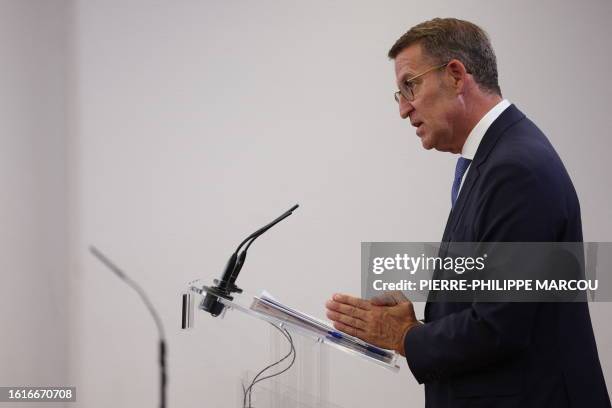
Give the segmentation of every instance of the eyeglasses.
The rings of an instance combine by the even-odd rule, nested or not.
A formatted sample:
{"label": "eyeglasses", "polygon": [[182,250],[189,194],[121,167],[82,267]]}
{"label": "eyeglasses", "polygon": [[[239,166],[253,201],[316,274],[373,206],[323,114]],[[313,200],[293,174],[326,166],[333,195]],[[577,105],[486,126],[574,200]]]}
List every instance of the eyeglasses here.
{"label": "eyeglasses", "polygon": [[402,81],[399,87],[399,90],[394,93],[394,98],[397,103],[400,103],[400,96],[402,96],[405,100],[410,102],[415,99],[415,88],[416,84],[414,80],[423,76],[432,71],[445,67],[449,64],[444,62],[444,64],[432,67],[421,73],[412,77],[412,78]]}

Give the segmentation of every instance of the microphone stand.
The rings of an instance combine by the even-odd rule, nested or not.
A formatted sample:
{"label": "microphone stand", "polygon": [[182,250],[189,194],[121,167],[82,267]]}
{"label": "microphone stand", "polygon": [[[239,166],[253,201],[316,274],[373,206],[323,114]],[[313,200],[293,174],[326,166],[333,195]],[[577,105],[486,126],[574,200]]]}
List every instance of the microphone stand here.
{"label": "microphone stand", "polygon": [[122,280],[136,291],[143,301],[154,319],[157,328],[159,339],[159,355],[160,377],[160,408],[166,408],[167,367],[166,362],[166,341],[162,321],[144,291],[136,282],[131,279],[119,268],[95,247],[90,245],[89,249],[92,254],[102,263],[106,266]]}

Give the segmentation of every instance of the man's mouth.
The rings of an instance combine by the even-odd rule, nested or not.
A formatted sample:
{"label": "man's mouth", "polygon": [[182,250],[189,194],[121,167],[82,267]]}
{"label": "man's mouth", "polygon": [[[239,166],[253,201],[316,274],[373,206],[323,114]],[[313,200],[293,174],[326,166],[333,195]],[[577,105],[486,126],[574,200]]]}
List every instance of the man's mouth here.
{"label": "man's mouth", "polygon": [[423,123],[422,121],[416,121],[411,123],[416,129],[416,133],[420,138],[421,125],[422,127]]}

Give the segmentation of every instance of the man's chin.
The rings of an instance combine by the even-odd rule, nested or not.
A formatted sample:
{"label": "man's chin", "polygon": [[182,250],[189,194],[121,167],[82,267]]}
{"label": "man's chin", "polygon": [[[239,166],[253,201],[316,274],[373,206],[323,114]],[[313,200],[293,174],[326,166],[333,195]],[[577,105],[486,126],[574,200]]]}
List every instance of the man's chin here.
{"label": "man's chin", "polygon": [[435,147],[427,137],[420,137],[421,139],[422,147],[427,150],[430,150]]}

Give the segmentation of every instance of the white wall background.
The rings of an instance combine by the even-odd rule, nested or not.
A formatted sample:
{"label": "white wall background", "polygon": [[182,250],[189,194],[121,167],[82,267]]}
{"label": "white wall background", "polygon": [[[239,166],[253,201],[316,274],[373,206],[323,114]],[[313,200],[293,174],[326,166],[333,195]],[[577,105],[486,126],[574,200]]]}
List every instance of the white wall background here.
{"label": "white wall background", "polygon": [[[67,2],[19,1],[1,1],[0,6],[0,265],[0,386],[43,385],[67,385],[71,354],[69,348],[72,329],[69,301],[68,258],[68,232],[69,226],[67,168],[67,89],[68,55]],[[23,403],[22,407],[37,406]]]}
{"label": "white wall background", "polygon": [[[612,2],[601,0],[580,4],[568,1],[521,1],[505,4],[484,1],[386,2],[174,1],[74,1],[53,9],[44,1],[26,3],[34,11],[58,16],[72,30],[70,37],[41,36],[40,43],[58,41],[72,51],[68,56],[45,49],[68,81],[29,95],[69,95],[66,105],[35,105],[65,138],[54,143],[21,129],[44,154],[26,157],[14,169],[48,163],[60,178],[65,174],[53,149],[69,152],[68,187],[35,201],[37,206],[56,205],[59,214],[48,212],[41,217],[59,230],[70,224],[70,241],[48,240],[58,246],[69,241],[71,257],[57,258],[58,265],[72,265],[63,275],[73,289],[58,285],[49,296],[69,297],[77,313],[69,329],[73,347],[62,356],[72,363],[69,381],[78,386],[79,407],[154,406],[157,402],[156,330],[137,296],[86,253],[87,244],[96,244],[141,283],[161,312],[169,338],[170,407],[233,406],[240,374],[265,365],[268,355],[268,327],[237,315],[221,320],[199,315],[195,332],[180,333],[179,295],[192,278],[215,279],[240,239],[298,201],[302,208],[254,244],[238,283],[253,292],[265,289],[304,311],[323,317],[325,300],[335,291],[359,292],[360,241],[439,241],[449,209],[449,192],[455,159],[452,155],[424,151],[408,122],[400,120],[392,94],[395,88],[392,64],[385,52],[408,27],[435,16],[453,16],[474,21],[489,32],[497,53],[502,91],[548,134],[571,174],[581,199],[585,240],[612,241],[612,185],[608,182],[612,83],[609,79]],[[331,399],[342,407],[369,406],[384,400],[387,406],[423,406],[423,393],[404,364],[399,375],[331,353]],[[593,304],[591,310],[607,382],[612,385],[612,331],[605,326],[612,310],[609,304]],[[14,270],[30,270],[30,281],[43,275],[27,262],[49,262],[16,252]],[[24,193],[33,195],[48,190],[53,181],[43,178]],[[12,29],[15,37],[29,26],[40,29],[44,14]],[[25,104],[14,126],[30,126],[31,106]],[[44,84],[58,84],[51,72],[39,73]],[[42,320],[54,319],[53,311],[30,312]],[[26,142],[14,140],[7,151],[20,152]],[[22,231],[14,219],[6,231]],[[4,3],[22,13],[21,2]],[[9,280],[17,288],[21,283],[14,273]],[[29,240],[39,234],[33,229],[25,231]],[[24,97],[16,87],[9,98]],[[15,289],[6,299],[17,301]],[[19,48],[36,52],[16,40]],[[57,339],[58,348],[69,339]]]}

